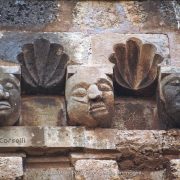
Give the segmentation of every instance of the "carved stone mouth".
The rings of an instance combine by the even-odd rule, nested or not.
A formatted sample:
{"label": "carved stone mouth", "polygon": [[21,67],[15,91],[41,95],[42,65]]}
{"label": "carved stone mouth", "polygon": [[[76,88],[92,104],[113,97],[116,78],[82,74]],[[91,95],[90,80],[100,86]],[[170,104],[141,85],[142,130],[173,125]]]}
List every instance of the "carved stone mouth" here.
{"label": "carved stone mouth", "polygon": [[10,106],[9,102],[5,101],[0,101],[0,110],[4,110],[11,109],[11,104]]}
{"label": "carved stone mouth", "polygon": [[104,103],[102,102],[95,102],[97,103],[92,103],[90,107],[90,112],[94,112],[105,111],[106,109],[106,107]]}

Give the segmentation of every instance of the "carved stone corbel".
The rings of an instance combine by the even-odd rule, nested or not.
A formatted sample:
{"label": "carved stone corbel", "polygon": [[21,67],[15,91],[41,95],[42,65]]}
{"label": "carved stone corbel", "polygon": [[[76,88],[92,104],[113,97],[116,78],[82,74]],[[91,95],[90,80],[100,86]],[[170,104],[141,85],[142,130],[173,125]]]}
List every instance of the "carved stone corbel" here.
{"label": "carved stone corbel", "polygon": [[114,52],[110,57],[110,61],[115,64],[114,70],[114,74],[115,80],[120,86],[135,91],[143,89],[151,85],[155,80],[156,79],[158,70],[157,65],[162,62],[163,59],[161,55],[157,54],[156,53],[157,49],[156,49],[155,45],[148,43],[144,43],[140,40],[136,38],[129,38],[131,39],[127,40],[126,44],[119,43],[114,45]]}
{"label": "carved stone corbel", "polygon": [[23,81],[22,88],[25,92],[30,94],[34,93],[51,94],[56,93],[60,94],[60,91],[64,90],[65,82],[65,77],[66,67],[69,59],[68,55],[64,52],[64,50],[63,46],[59,44],[51,43],[47,40],[42,38],[40,39],[36,39],[33,44],[26,44],[23,46],[22,51],[17,57],[18,61],[21,63],[22,67],[22,79]]}
{"label": "carved stone corbel", "polygon": [[11,62],[5,61],[0,60],[0,126],[11,126],[16,124],[20,118],[21,104],[21,99],[20,80],[20,72],[21,74],[20,66],[17,64]]}
{"label": "carved stone corbel", "polygon": [[162,127],[166,129],[169,128],[180,128],[180,68],[171,67],[171,68],[162,67],[161,70],[161,72],[159,80],[159,87],[157,101],[158,99],[158,113],[161,124]]}
{"label": "carved stone corbel", "polygon": [[67,111],[69,119],[69,125],[80,125],[90,127],[110,127],[112,118],[114,113],[114,96],[112,79],[108,75],[108,74],[112,76],[112,67],[110,68],[111,72],[110,74],[106,68],[104,71],[103,67],[98,67],[94,66],[94,67],[83,66],[79,67],[75,66],[75,70],[71,67],[68,68],[65,94],[66,98],[67,106]]}

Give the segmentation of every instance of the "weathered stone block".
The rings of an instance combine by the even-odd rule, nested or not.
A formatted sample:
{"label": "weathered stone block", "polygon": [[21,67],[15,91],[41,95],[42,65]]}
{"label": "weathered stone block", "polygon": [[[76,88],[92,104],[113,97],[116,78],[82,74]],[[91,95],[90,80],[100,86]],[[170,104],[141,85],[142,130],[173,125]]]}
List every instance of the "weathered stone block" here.
{"label": "weathered stone block", "polygon": [[85,140],[84,135],[84,130],[86,130],[82,127],[83,128],[69,127],[64,127],[60,128],[56,127],[45,127],[44,130],[45,145],[46,147],[50,147],[54,148],[55,147],[60,148],[58,147],[65,148],[71,148],[80,147],[84,147]]}
{"label": "weathered stone block", "polygon": [[75,164],[75,179],[78,180],[90,180],[94,179],[105,180],[103,179],[109,180],[114,179],[118,179],[119,172],[117,163],[115,162],[117,161],[109,160],[78,160]]}
{"label": "weathered stone block", "polygon": [[143,130],[152,129],[158,129],[159,125],[157,117],[157,112],[156,101],[151,99],[152,98],[141,98],[121,97],[116,97],[115,102],[115,111],[114,116],[111,127],[123,130],[127,129],[128,130],[139,129]]}
{"label": "weathered stone block", "polygon": [[74,180],[74,175],[73,168],[69,167],[51,167],[51,165],[48,166],[50,167],[38,168],[27,168],[24,175],[24,180],[30,180],[34,179],[39,180]]}
{"label": "weathered stone block", "polygon": [[22,118],[20,125],[25,126],[61,126],[66,125],[66,113],[65,102],[63,97],[55,96],[24,96],[26,97],[22,97],[22,105],[21,120]]}
{"label": "weathered stone block", "polygon": [[5,180],[10,179],[14,180],[19,177],[23,176],[23,162],[21,157],[0,157],[0,179]]}
{"label": "weathered stone block", "polygon": [[142,180],[146,179],[151,180],[164,180],[165,178],[165,170],[157,171],[135,171],[131,170],[129,171],[120,171],[119,180],[131,179],[134,180],[132,179],[137,180]]}
{"label": "weathered stone block", "polygon": [[179,180],[180,178],[180,159],[174,159],[170,161],[167,173],[167,176],[171,179],[175,180]]}
{"label": "weathered stone block", "polygon": [[108,153],[104,152],[100,152],[94,153],[93,152],[85,153],[72,152],[71,154],[70,152],[70,158],[72,163],[74,164],[76,161],[85,159],[89,159],[93,160],[91,159],[102,160],[114,160],[118,159],[119,156],[121,156],[121,153],[114,153],[110,152]]}
{"label": "weathered stone block", "polygon": [[13,128],[8,127],[4,127],[0,129],[0,147],[12,147],[7,149],[9,150],[13,150],[10,148],[23,147],[44,147],[44,132],[43,128],[39,127],[18,127],[11,127]]}

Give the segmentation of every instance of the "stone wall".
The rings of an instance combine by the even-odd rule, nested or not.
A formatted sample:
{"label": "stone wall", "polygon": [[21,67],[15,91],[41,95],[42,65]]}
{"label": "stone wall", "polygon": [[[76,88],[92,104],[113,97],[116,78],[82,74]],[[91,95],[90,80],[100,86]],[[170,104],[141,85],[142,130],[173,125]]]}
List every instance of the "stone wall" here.
{"label": "stone wall", "polygon": [[[69,126],[64,93],[54,95],[34,94],[30,96],[22,91],[22,97],[21,118],[19,123],[12,127],[0,127],[0,179],[54,180],[58,179],[71,180],[111,179],[164,180],[180,179],[180,133],[179,129],[162,130],[158,116],[156,98],[158,84],[162,77],[158,73],[158,77],[153,84],[142,92],[133,94],[125,91],[121,94],[115,84],[114,93],[115,91],[114,114],[110,129]],[[169,74],[168,68],[170,67],[170,72],[179,71],[180,63],[180,2],[176,0],[155,0],[133,1],[120,0],[114,1],[84,1],[72,0],[68,1],[60,0],[0,0],[0,60],[18,63],[17,55],[21,53],[24,44],[33,44],[36,39],[43,38],[52,43],[63,45],[63,52],[68,55],[71,64],[76,64],[76,66],[68,66],[66,74],[66,81],[75,72],[78,66],[82,68],[89,66],[100,69],[112,78],[112,65],[109,61],[111,55],[114,51],[113,46],[119,43],[126,44],[129,38],[137,38],[144,43],[150,43],[156,46],[158,54],[162,55],[164,59],[160,66],[167,67],[165,71],[161,70],[162,76]]]}

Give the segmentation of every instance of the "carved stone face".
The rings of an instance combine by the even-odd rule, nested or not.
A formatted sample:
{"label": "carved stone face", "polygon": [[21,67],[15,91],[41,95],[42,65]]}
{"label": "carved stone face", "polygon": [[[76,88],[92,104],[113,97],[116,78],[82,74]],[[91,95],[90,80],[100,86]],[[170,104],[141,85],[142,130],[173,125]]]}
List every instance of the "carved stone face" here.
{"label": "carved stone face", "polygon": [[91,71],[86,70],[82,71],[84,70],[79,71],[67,80],[66,87],[67,113],[68,111],[69,121],[71,125],[84,125],[90,127],[94,127],[98,126],[103,127],[109,127],[110,125],[113,114],[114,104],[114,100],[113,85],[111,80],[108,76],[96,69],[94,70],[91,69]]}
{"label": "carved stone face", "polygon": [[14,75],[10,74],[2,74],[4,73],[0,74],[0,125],[7,126],[16,124],[15,123],[19,119],[20,113],[20,83],[19,81]]}
{"label": "carved stone face", "polygon": [[161,98],[164,103],[165,113],[167,114],[167,118],[168,124],[172,124],[170,125],[175,128],[176,127],[180,127],[180,75],[169,75],[163,79],[161,84],[162,88],[161,94]]}

